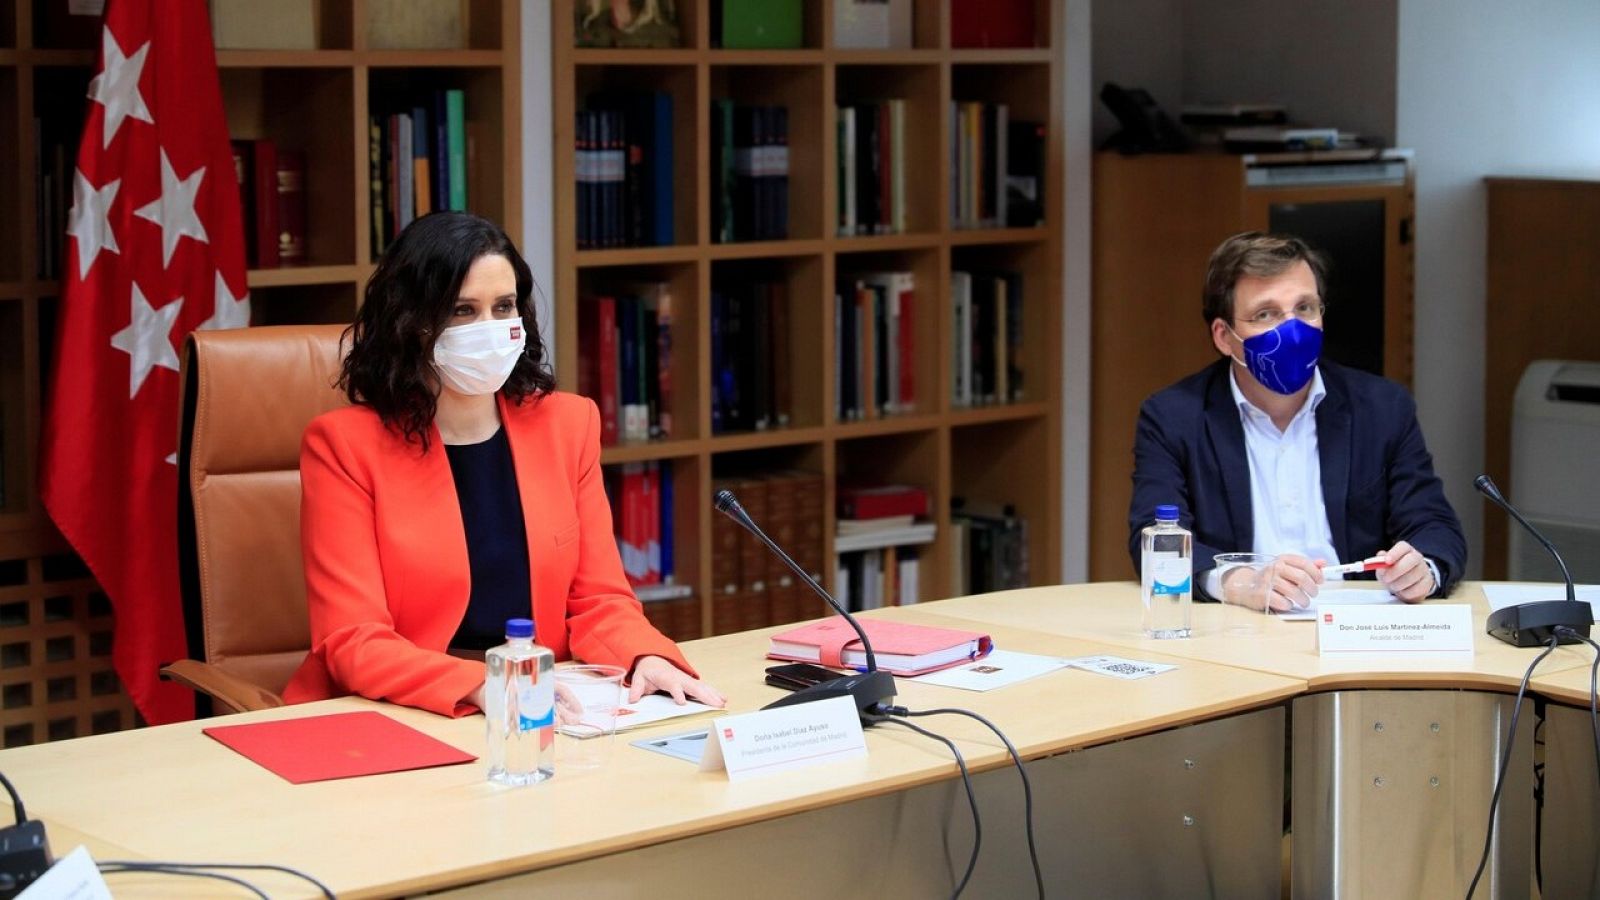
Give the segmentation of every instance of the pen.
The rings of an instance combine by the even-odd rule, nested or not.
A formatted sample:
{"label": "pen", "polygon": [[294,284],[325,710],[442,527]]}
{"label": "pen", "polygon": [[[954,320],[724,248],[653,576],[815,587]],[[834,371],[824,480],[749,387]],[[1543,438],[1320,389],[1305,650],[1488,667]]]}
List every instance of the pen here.
{"label": "pen", "polygon": [[1390,564],[1383,555],[1379,555],[1364,560],[1336,566],[1325,567],[1322,571],[1323,575],[1349,574],[1387,568]]}

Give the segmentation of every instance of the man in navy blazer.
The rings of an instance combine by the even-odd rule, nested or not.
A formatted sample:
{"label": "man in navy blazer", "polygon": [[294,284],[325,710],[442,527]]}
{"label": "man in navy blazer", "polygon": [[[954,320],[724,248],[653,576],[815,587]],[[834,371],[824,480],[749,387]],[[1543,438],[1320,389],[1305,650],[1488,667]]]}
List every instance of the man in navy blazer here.
{"label": "man in navy blazer", "polygon": [[1141,530],[1151,522],[1156,504],[1178,504],[1181,524],[1193,532],[1195,583],[1202,596],[1221,597],[1213,569],[1216,554],[1250,550],[1275,556],[1270,604],[1280,610],[1315,597],[1324,566],[1383,555],[1389,565],[1376,573],[1395,596],[1410,602],[1446,594],[1461,577],[1467,555],[1462,529],[1433,469],[1409,393],[1395,382],[1320,359],[1325,264],[1318,254],[1296,238],[1250,233],[1229,238],[1211,257],[1204,294],[1204,313],[1221,359],[1145,400],[1137,424],[1129,535],[1129,550],[1138,569]]}

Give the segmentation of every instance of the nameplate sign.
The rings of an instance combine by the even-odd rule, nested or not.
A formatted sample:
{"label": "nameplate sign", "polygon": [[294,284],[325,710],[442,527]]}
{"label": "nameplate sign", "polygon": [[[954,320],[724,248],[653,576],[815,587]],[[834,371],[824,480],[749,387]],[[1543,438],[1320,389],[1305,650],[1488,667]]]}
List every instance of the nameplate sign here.
{"label": "nameplate sign", "polygon": [[1463,604],[1421,604],[1412,605],[1341,605],[1320,609],[1317,615],[1319,653],[1323,655],[1352,652],[1379,653],[1402,652],[1473,652],[1474,632],[1470,605]]}
{"label": "nameplate sign", "polygon": [[850,697],[835,697],[830,699],[719,718],[712,723],[712,740],[708,741],[700,763],[701,771],[726,770],[731,782],[822,763],[863,757],[867,752],[857,707]]}

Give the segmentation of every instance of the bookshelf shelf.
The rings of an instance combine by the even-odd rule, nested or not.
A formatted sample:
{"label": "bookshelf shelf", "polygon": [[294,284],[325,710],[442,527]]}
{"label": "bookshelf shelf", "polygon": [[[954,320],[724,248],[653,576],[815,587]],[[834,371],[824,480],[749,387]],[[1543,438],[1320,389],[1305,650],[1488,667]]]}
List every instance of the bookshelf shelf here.
{"label": "bookshelf shelf", "polygon": [[29,49],[17,51],[17,64],[21,66],[50,67],[92,67],[95,60],[95,52],[91,50],[73,49]]}
{"label": "bookshelf shelf", "polygon": [[216,54],[218,69],[243,68],[346,68],[356,64],[356,54],[349,50],[217,50]]}
{"label": "bookshelf shelf", "polygon": [[496,68],[504,63],[505,53],[498,49],[478,49],[474,50],[380,50],[356,52],[356,62],[375,68],[434,68],[443,67],[466,68]]}
{"label": "bookshelf shelf", "polygon": [[[694,590],[699,635],[784,621],[774,593],[771,619],[759,622],[738,618],[739,567],[764,564],[727,540],[709,500],[713,488],[732,485],[757,519],[783,533],[832,588],[840,586],[833,562],[837,484],[910,484],[926,490],[937,535],[914,553],[918,595],[926,600],[959,592],[950,500],[958,496],[1027,517],[1028,583],[1048,584],[1059,578],[1060,276],[1060,210],[1047,206],[1042,227],[958,230],[952,226],[954,102],[1008,106],[1011,121],[1038,124],[1046,187],[1060,185],[1060,61],[1050,48],[959,50],[950,48],[951,0],[913,0],[912,49],[863,50],[833,47],[833,0],[805,4],[802,50],[728,50],[712,47],[711,0],[678,0],[681,48],[575,48],[573,0],[557,0],[552,8],[557,359],[594,362],[596,329],[583,323],[596,297],[647,281],[670,288],[673,440],[606,447],[601,458],[608,467],[659,463],[673,470],[678,580]],[[620,93],[670,93],[674,177],[672,245],[579,250],[579,197],[575,119],[595,101]],[[720,242],[724,176],[718,126],[722,100],[744,108],[784,108],[787,121],[787,239]],[[904,147],[890,165],[903,165],[903,233],[841,235],[840,107],[904,128]],[[901,386],[876,418],[840,418],[843,352],[862,352],[867,339],[844,325],[843,286],[850,285],[853,315],[888,315],[887,290],[902,291],[893,329],[898,373],[878,382]],[[1000,360],[1014,359],[1013,402],[967,408],[955,405],[952,387],[963,332]],[[712,433],[728,410],[727,379],[788,416],[786,426]],[[1005,281],[1007,293],[985,295],[986,331],[959,332],[953,284],[957,272]],[[806,513],[787,498],[795,478],[808,479]],[[580,388],[580,367],[563,364],[556,374],[564,389]],[[1062,0],[1039,0],[1040,22],[1060,13]],[[729,364],[729,333],[735,346],[767,340]],[[733,146],[758,146],[735,122]],[[1007,317],[997,318],[997,296],[1008,297]],[[799,614],[822,613],[807,596]],[[914,404],[913,412],[889,412],[900,401]]]}
{"label": "bookshelf shelf", "polygon": [[967,229],[954,231],[949,235],[949,242],[955,246],[972,246],[1006,244],[1027,244],[1043,242],[1050,238],[1050,233],[1046,228],[1032,228]]}
{"label": "bookshelf shelf", "polygon": [[247,274],[247,283],[250,288],[286,287],[303,285],[346,284],[363,282],[371,267],[351,264],[343,265],[288,267],[269,269],[250,269]]}

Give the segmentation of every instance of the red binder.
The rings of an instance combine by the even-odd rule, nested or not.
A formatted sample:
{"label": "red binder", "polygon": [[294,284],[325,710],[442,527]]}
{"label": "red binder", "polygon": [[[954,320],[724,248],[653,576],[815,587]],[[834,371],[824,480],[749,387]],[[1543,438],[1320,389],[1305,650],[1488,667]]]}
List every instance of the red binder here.
{"label": "red binder", "polygon": [[[872,642],[878,668],[895,675],[913,676],[961,664],[987,655],[993,649],[989,635],[977,632],[940,628],[872,619],[860,619],[860,623]],[[836,616],[772,635],[768,658],[816,663],[837,668],[863,668],[866,663],[865,653],[853,628],[841,617]]]}
{"label": "red binder", "polygon": [[212,726],[202,732],[294,784],[471,762],[476,757],[375,711],[360,711],[237,725]]}

